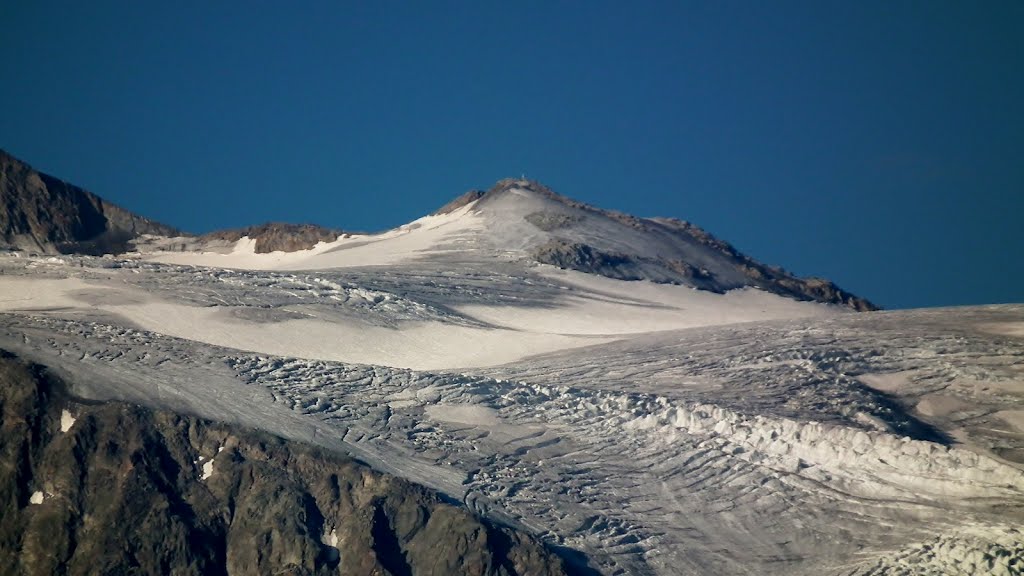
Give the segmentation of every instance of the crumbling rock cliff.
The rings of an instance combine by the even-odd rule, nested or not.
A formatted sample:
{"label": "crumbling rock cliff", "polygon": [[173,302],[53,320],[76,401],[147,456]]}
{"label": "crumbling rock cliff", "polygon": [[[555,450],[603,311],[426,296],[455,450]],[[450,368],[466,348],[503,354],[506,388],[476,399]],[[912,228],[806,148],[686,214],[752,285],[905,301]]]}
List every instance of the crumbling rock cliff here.
{"label": "crumbling rock cliff", "polygon": [[49,175],[35,170],[27,164],[0,150],[0,247],[44,253],[78,253],[91,254],[118,253],[128,250],[130,241],[144,234],[167,236],[178,236],[182,234],[173,228],[134,214],[107,201],[94,194]]}

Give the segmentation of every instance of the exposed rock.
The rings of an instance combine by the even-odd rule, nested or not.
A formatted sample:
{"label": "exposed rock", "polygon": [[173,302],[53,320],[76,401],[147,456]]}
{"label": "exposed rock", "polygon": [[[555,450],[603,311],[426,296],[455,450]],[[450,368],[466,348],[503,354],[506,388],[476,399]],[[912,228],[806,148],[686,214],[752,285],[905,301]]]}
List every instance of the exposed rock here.
{"label": "exposed rock", "polygon": [[802,300],[817,301],[845,306],[858,311],[870,311],[880,309],[868,300],[854,295],[842,289],[830,281],[816,277],[799,278],[778,267],[765,265],[740,252],[732,246],[700,228],[688,222],[676,219],[660,219],[651,220],[672,230],[677,230],[688,235],[700,243],[717,251],[736,262],[737,267],[751,280],[751,285],[768,291]]}
{"label": "exposed rock", "polygon": [[98,254],[123,252],[130,249],[130,241],[143,234],[170,236],[181,235],[175,229],[131,213],[89,192],[34,169],[0,149],[0,247],[49,253],[75,253]]}
{"label": "exposed rock", "polygon": [[552,231],[572,225],[581,221],[583,217],[573,214],[569,214],[545,212],[534,212],[527,215],[525,219],[539,229],[545,231]]}
{"label": "exposed rock", "polygon": [[63,385],[40,368],[5,354],[0,358],[0,565],[4,574],[372,574],[379,575],[518,574],[563,575],[562,561],[529,535],[488,523],[422,487],[379,472],[334,453],[260,433],[191,417],[118,403],[95,404],[69,397]]}
{"label": "exposed rock", "polygon": [[310,249],[320,242],[332,242],[345,233],[341,230],[309,224],[265,223],[265,224],[236,229],[211,232],[202,236],[199,240],[208,241],[220,241],[235,242],[243,237],[248,237],[256,241],[255,248],[255,253],[267,253],[276,251],[291,252]]}
{"label": "exposed rock", "polygon": [[624,280],[639,280],[644,278],[640,275],[630,271],[635,260],[628,255],[622,254],[605,253],[586,244],[570,242],[556,239],[538,247],[533,251],[532,256],[537,262],[557,266],[564,269],[568,269],[598,274],[608,277]]}

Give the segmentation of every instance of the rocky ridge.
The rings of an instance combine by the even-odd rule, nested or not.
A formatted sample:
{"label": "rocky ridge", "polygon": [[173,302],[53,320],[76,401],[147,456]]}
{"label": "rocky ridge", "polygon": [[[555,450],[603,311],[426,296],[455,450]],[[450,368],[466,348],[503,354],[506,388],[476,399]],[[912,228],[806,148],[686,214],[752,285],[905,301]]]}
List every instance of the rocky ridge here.
{"label": "rocky ridge", "polygon": [[[487,191],[471,191],[446,205],[437,213],[448,213],[473,203],[473,210],[490,214],[494,221],[491,227],[507,226],[513,237],[527,238],[515,247],[526,250],[528,258],[536,262],[622,280],[646,280],[658,283],[682,284],[703,290],[721,292],[746,287],[754,287],[791,298],[839,305],[859,311],[878,310],[873,303],[844,290],[831,281],[819,278],[800,278],[779,267],[764,265],[692,223],[672,218],[642,218],[619,212],[601,209],[558,194],[539,182],[519,179],[504,179]],[[516,203],[533,206],[528,213],[516,214]],[[521,218],[528,226],[506,221]]]}
{"label": "rocky ridge", "polygon": [[98,254],[127,251],[132,240],[144,234],[167,236],[177,236],[182,234],[173,228],[129,212],[87,191],[37,170],[0,149],[0,247],[52,254],[59,253]]}
{"label": "rocky ridge", "polygon": [[274,222],[234,229],[217,231],[202,235],[199,239],[203,241],[219,241],[233,243],[244,237],[255,240],[255,253],[268,253],[277,251],[290,252],[301,250],[308,250],[320,242],[331,242],[336,240],[347,232],[339,229],[324,227],[312,224],[295,224]]}

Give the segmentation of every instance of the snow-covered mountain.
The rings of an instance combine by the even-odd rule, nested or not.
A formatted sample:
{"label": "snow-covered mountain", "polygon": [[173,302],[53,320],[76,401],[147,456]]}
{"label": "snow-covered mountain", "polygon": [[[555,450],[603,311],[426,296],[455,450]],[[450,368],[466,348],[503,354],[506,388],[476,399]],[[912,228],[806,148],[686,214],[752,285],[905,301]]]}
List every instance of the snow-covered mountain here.
{"label": "snow-covered mountain", "polygon": [[241,231],[229,236],[215,235],[215,239],[245,240],[230,247],[208,241],[198,243],[155,241],[154,246],[208,254],[219,251],[223,257],[180,257],[164,259],[180,263],[197,263],[253,269],[323,269],[420,261],[455,263],[492,261],[540,263],[621,280],[641,280],[682,285],[719,293],[751,286],[790,298],[842,305],[860,311],[876,309],[869,301],[846,292],[825,279],[800,279],[777,267],[763,265],[696,226],[677,219],[637,217],[600,209],[559,195],[537,182],[506,178],[487,191],[472,191],[449,203],[433,214],[383,234],[344,234],[338,231],[332,239],[326,230],[317,238],[325,240],[316,245],[308,234],[304,250],[280,250],[281,254],[269,255],[264,238]]}
{"label": "snow-covered mountain", "polygon": [[473,192],[414,222],[380,234],[343,234],[291,252],[257,250],[257,238],[139,237],[133,252],[116,256],[6,254],[0,257],[0,347],[49,368],[70,383],[72,393],[86,400],[118,400],[254,428],[356,457],[379,471],[425,485],[495,522],[533,535],[565,558],[570,569],[608,574],[1021,574],[1024,560],[1024,305],[888,312],[854,312],[871,306],[827,283],[802,280],[758,264],[687,223],[625,216],[570,201],[531,181],[508,180],[485,192]]}

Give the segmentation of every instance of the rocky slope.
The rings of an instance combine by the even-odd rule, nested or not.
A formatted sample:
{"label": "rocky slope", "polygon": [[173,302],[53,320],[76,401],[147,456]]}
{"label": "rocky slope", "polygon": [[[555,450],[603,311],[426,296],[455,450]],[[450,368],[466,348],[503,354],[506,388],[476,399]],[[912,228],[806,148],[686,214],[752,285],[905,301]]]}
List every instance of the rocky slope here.
{"label": "rocky slope", "polygon": [[92,403],[72,398],[64,386],[42,369],[3,352],[0,361],[0,574],[372,574],[381,575],[513,574],[563,575],[562,561],[528,535],[488,523],[423,488],[332,453],[264,434],[190,417],[118,403]]}
{"label": "rocky slope", "polygon": [[309,224],[267,223],[263,224],[236,229],[216,231],[201,236],[200,240],[210,242],[220,241],[233,243],[244,237],[255,241],[255,253],[262,254],[276,251],[291,252],[310,249],[319,242],[331,242],[346,233],[342,230]]}
{"label": "rocky slope", "polygon": [[131,240],[143,234],[170,236],[181,235],[175,229],[134,214],[106,201],[92,193],[36,170],[0,149],[0,248],[5,248],[50,253],[75,253],[98,254],[126,251]]}

